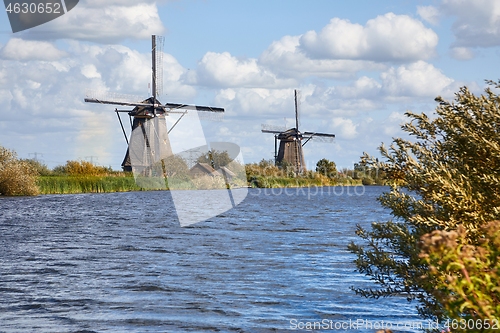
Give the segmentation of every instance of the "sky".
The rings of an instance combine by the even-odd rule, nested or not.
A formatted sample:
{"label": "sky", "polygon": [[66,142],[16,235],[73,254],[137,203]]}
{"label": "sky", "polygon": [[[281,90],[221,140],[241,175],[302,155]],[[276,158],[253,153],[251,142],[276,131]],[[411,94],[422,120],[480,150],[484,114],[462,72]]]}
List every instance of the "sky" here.
{"label": "sky", "polygon": [[[403,115],[407,111],[432,113],[437,105],[433,99],[439,95],[451,101],[460,87],[465,86],[477,94],[484,92],[485,80],[499,80],[500,40],[500,0],[383,0],[377,1],[285,0],[174,0],[80,0],[79,4],[65,15],[45,24],[13,34],[5,11],[0,14],[0,145],[16,151],[20,158],[36,158],[51,167],[64,164],[69,160],[85,160],[119,170],[127,146],[113,106],[85,103],[84,98],[89,90],[104,94],[124,94],[148,98],[151,73],[151,34],[164,35],[163,94],[158,98],[162,102],[219,106],[226,110],[222,121],[201,121],[206,142],[231,142],[240,146],[245,164],[272,159],[274,154],[274,136],[261,132],[261,124],[294,127],[294,89],[300,90],[300,130],[336,134],[332,143],[310,141],[303,149],[308,168],[312,170],[318,160],[324,158],[334,161],[339,168],[351,168],[365,151],[378,157],[377,147],[382,143],[390,144],[393,137],[405,136],[399,126],[408,119]],[[190,140],[189,128],[180,126],[172,130],[183,140]]]}

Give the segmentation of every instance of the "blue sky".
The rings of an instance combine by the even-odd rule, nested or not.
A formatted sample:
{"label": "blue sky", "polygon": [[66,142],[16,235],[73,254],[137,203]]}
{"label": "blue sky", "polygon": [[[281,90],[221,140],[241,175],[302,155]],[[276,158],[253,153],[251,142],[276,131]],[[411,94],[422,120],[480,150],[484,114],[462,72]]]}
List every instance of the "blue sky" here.
{"label": "blue sky", "polygon": [[[87,89],[132,94],[147,97],[150,72],[150,34],[165,35],[164,92],[161,101],[189,103],[225,107],[226,115],[222,122],[202,122],[207,140],[233,142],[241,147],[245,163],[272,158],[274,146],[273,136],[259,132],[262,124],[291,126],[293,121],[293,89],[301,90],[301,130],[335,133],[337,137],[333,143],[310,142],[305,147],[306,160],[310,168],[321,158],[333,159],[339,167],[351,167],[365,151],[377,155],[376,147],[383,142],[390,143],[392,137],[404,135],[399,129],[405,110],[432,113],[435,107],[434,98],[439,95],[449,99],[464,84],[478,94],[485,88],[484,79],[497,80],[500,54],[500,2],[495,0],[373,1],[255,1],[191,0],[183,1],[81,0],[77,7],[59,19],[23,32],[12,34],[6,13],[0,15],[0,145],[16,150],[23,159],[36,155],[51,167],[76,159],[91,159],[99,164],[119,169],[126,146],[112,106],[85,104],[83,100]],[[181,129],[180,137],[190,141],[189,129]]]}

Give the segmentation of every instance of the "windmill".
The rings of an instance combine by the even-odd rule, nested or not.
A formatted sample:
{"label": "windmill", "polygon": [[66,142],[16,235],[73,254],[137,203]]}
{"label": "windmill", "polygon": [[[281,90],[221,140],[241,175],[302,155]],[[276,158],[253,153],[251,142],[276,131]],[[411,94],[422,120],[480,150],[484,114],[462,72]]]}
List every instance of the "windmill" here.
{"label": "windmill", "polygon": [[[285,161],[288,165],[293,165],[297,175],[306,171],[306,165],[303,152],[303,146],[312,139],[318,139],[321,141],[331,142],[335,136],[334,134],[321,133],[317,132],[300,132],[299,127],[298,96],[297,90],[294,90],[295,104],[295,127],[288,129],[262,124],[262,133],[270,133],[274,134],[275,142],[275,149],[274,153],[275,165],[280,165]],[[278,139],[279,141],[279,150],[278,147]]]}
{"label": "windmill", "polygon": [[[162,94],[163,76],[163,47],[164,37],[152,35],[152,75],[151,90],[152,96],[144,100],[131,102],[125,101],[117,95],[113,97],[87,96],[85,102],[126,106],[135,107],[131,110],[121,110],[115,109],[126,142],[128,146],[125,156],[121,165],[124,171],[137,171],[144,174],[153,172],[152,165],[172,155],[172,151],[168,135],[177,124],[188,111],[203,111],[220,113],[224,112],[224,108],[170,103],[163,104],[156,98]],[[128,113],[131,125],[132,133],[129,141],[119,113]],[[167,130],[166,117],[172,114],[179,114],[179,117],[169,130]]]}

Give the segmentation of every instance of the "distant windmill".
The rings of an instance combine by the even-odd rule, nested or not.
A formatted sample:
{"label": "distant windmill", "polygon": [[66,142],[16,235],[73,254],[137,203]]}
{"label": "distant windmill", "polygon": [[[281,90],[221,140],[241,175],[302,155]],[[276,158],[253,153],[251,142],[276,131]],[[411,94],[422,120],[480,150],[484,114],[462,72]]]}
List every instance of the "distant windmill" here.
{"label": "distant windmill", "polygon": [[[312,139],[319,139],[323,141],[331,142],[335,136],[334,134],[321,133],[315,132],[300,132],[299,127],[298,96],[297,90],[294,91],[295,101],[295,127],[288,129],[262,124],[262,133],[270,133],[274,134],[275,142],[275,151],[274,156],[276,165],[280,164],[284,161],[289,164],[294,166],[296,174],[302,173],[306,171],[306,165],[302,147]],[[279,151],[277,143],[279,139]]]}
{"label": "distant windmill", "polygon": [[[188,111],[204,111],[221,113],[224,112],[224,108],[168,103],[163,105],[158,101],[157,96],[161,95],[163,82],[163,37],[152,35],[152,96],[139,102],[132,102],[124,101],[118,95],[110,97],[110,95],[105,97],[87,96],[85,102],[116,105],[133,106],[133,110],[122,110],[114,109],[117,115],[128,146],[126,154],[121,165],[124,171],[132,171],[132,166],[141,169],[147,170],[155,163],[172,155],[168,134],[177,124]],[[131,121],[132,133],[130,140],[128,139],[119,113],[123,112],[128,113]],[[165,117],[171,114],[180,114],[179,118],[168,131]]]}

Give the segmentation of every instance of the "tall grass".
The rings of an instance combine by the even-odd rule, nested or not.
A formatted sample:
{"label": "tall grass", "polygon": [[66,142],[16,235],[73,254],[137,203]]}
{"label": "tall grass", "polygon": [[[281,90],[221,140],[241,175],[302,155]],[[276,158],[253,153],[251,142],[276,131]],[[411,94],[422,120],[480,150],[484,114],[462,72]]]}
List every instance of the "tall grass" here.
{"label": "tall grass", "polygon": [[304,177],[304,178],[299,177],[295,178],[280,177],[264,176],[249,176],[249,184],[251,187],[262,188],[301,187],[316,186],[320,187],[325,186],[348,185],[361,185],[361,181],[354,180],[350,179],[329,179],[325,177],[309,178]]}
{"label": "tall grass", "polygon": [[88,193],[97,193],[118,192],[137,191],[141,190],[132,176],[41,176],[38,180],[38,186],[41,194],[65,194]]}

